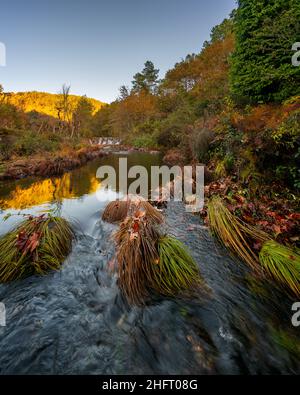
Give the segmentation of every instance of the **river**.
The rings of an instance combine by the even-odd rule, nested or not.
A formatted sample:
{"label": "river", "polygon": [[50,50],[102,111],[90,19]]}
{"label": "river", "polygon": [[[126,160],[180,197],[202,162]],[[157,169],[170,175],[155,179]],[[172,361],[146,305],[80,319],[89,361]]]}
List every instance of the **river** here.
{"label": "river", "polygon": [[116,277],[108,268],[115,251],[111,236],[117,226],[101,221],[101,214],[108,201],[114,198],[114,190],[104,190],[96,176],[97,167],[104,164],[117,167],[119,156],[128,157],[128,167],[137,164],[147,167],[160,164],[160,156],[146,153],[133,153],[129,155],[115,154],[94,161],[61,177],[46,179],[30,178],[1,184],[0,199],[0,235],[6,232],[20,219],[16,215],[3,222],[6,214],[37,213],[53,209],[75,223],[77,238],[72,251],[59,272],[54,272],[42,277],[36,276],[8,284],[0,284],[0,301],[6,306],[6,326],[0,326],[0,374],[268,374],[272,373],[299,374],[300,329],[292,326],[291,321],[293,301],[270,284],[263,283],[255,279],[244,264],[231,258],[225,250],[215,242],[199,217],[187,212],[182,203],[170,202],[165,210],[168,231],[184,242],[197,262],[202,275],[212,292],[209,297],[200,296],[189,300],[174,298],[162,298],[144,307],[129,307],[124,303],[116,284]]}

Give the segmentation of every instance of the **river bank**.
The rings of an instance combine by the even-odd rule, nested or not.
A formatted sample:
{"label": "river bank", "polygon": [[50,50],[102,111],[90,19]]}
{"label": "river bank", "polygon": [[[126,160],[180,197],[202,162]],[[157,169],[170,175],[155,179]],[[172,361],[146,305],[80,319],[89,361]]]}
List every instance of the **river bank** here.
{"label": "river bank", "polygon": [[69,150],[65,152],[60,152],[54,155],[48,153],[36,155],[31,157],[19,157],[13,160],[0,163],[0,181],[21,179],[32,176],[44,177],[61,175],[68,171],[72,170],[84,165],[90,161],[106,156],[110,153],[115,152],[144,152],[157,153],[157,151],[151,151],[148,149],[137,149],[130,146],[120,145],[116,146],[87,146],[78,150]]}

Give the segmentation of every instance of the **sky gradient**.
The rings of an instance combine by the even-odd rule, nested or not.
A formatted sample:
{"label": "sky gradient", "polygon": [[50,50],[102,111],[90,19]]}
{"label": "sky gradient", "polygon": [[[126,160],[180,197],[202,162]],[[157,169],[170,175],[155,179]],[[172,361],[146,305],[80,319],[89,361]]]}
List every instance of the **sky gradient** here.
{"label": "sky gradient", "polygon": [[152,60],[157,68],[161,70],[160,77],[189,53],[197,53],[201,50],[203,42],[209,38],[211,28],[222,21],[235,7],[235,0],[74,0],[4,0],[0,8],[0,41],[6,45],[7,57],[7,67],[0,67],[0,82],[6,91],[26,91],[33,90],[57,93],[64,82],[70,84],[72,93],[92,97],[107,102],[113,101],[118,95],[118,89],[122,84],[130,85],[133,75],[142,69],[146,60]]}

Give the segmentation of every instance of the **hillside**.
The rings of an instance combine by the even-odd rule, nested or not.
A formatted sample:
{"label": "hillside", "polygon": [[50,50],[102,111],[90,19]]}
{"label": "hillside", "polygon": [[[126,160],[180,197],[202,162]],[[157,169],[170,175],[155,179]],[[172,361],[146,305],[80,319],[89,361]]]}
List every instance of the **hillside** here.
{"label": "hillside", "polygon": [[[33,111],[48,115],[57,118],[58,114],[57,109],[57,104],[59,100],[60,95],[43,92],[31,91],[27,92],[5,93],[6,98],[9,103],[24,111],[25,112],[29,112]],[[87,101],[92,105],[93,109],[93,114],[100,110],[105,103],[91,98],[87,98]],[[82,96],[73,95],[69,95],[70,104],[72,108],[76,108]]]}

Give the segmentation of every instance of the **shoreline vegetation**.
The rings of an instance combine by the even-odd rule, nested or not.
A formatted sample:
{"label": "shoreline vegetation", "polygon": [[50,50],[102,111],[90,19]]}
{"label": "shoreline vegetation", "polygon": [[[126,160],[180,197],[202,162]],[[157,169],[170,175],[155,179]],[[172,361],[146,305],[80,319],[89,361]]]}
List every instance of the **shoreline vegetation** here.
{"label": "shoreline vegetation", "polygon": [[[188,55],[167,72],[162,80],[158,79],[159,71],[151,61],[146,61],[143,70],[133,75],[132,87],[122,86],[117,100],[110,104],[96,104],[84,96],[76,99],[70,93],[70,87],[64,85],[60,94],[48,98],[48,109],[41,111],[41,101],[46,103],[47,95],[34,92],[13,95],[0,90],[0,179],[21,178],[30,175],[58,175],[110,151],[97,147],[88,147],[83,142],[90,138],[112,136],[121,140],[125,146],[141,150],[159,150],[165,153],[164,162],[170,165],[205,164],[207,169],[205,191],[206,205],[201,214],[206,224],[217,231],[218,237],[226,247],[231,243],[231,249],[250,264],[260,256],[265,266],[285,283],[290,282],[299,295],[298,280],[293,273],[299,269],[300,222],[300,68],[292,64],[292,44],[299,41],[300,6],[298,0],[285,1],[273,0],[266,5],[257,0],[241,0],[237,9],[219,25],[212,29],[210,40],[204,43],[200,53]],[[226,222],[230,223],[238,236],[234,241],[226,232]],[[249,240],[240,233],[241,228],[255,230]],[[292,272],[284,271],[278,274],[278,266],[293,266]],[[268,234],[262,241],[257,234]]]}
{"label": "shoreline vegetation", "polygon": [[43,177],[59,176],[69,171],[85,165],[88,162],[98,158],[104,157],[113,152],[146,152],[155,153],[159,151],[149,150],[151,149],[134,148],[126,145],[110,146],[98,146],[87,144],[82,144],[82,148],[76,150],[71,148],[54,154],[42,153],[27,157],[19,157],[9,161],[0,163],[0,182],[5,181],[22,179],[30,176]]}

